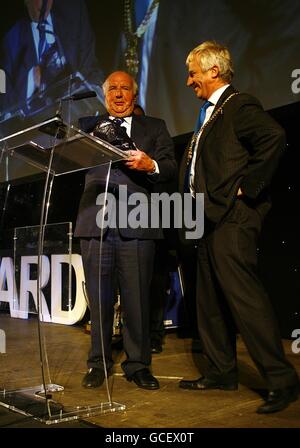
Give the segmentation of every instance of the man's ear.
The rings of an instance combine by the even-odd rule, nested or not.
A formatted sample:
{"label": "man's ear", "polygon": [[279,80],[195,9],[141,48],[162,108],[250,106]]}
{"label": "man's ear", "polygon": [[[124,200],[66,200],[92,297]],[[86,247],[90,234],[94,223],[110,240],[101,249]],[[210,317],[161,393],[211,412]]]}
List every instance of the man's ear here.
{"label": "man's ear", "polygon": [[211,70],[211,74],[213,79],[215,79],[219,77],[220,70],[219,70],[218,66],[214,66],[209,70]]}

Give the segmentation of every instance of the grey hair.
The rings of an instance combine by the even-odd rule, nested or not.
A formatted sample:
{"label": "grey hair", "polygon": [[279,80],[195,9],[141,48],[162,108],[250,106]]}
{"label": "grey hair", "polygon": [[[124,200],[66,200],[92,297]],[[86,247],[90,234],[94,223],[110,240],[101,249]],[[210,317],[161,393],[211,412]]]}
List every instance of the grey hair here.
{"label": "grey hair", "polygon": [[[128,73],[126,72],[122,72],[125,73],[132,79],[133,85],[133,92],[135,96],[138,94],[138,85],[134,78]],[[108,81],[111,75],[111,73],[106,79],[102,85],[102,88],[103,90],[105,96],[108,88]]]}
{"label": "grey hair", "polygon": [[204,73],[214,66],[217,66],[219,70],[219,74],[222,79],[228,82],[231,82],[234,74],[233,64],[229,50],[224,46],[214,41],[206,41],[194,48],[189,54],[186,60],[187,66],[192,60],[196,60]]}

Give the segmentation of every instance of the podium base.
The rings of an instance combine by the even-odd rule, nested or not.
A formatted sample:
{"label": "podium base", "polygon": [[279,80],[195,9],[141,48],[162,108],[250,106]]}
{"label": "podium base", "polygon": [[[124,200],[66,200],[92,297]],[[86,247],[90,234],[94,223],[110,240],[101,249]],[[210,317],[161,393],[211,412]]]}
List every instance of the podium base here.
{"label": "podium base", "polygon": [[85,417],[112,412],[124,411],[127,406],[114,402],[106,402],[91,406],[84,406],[66,407],[52,399],[49,392],[55,392],[65,389],[61,386],[50,384],[46,386],[46,395],[44,392],[43,385],[39,386],[9,391],[4,390],[0,391],[0,405],[12,411],[34,419],[47,425],[60,423],[80,419]]}

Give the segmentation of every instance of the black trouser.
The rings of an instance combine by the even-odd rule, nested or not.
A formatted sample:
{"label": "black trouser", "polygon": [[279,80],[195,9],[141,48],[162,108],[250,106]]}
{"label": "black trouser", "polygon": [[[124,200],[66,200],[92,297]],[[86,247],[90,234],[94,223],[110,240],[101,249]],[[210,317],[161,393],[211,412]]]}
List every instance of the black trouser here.
{"label": "black trouser", "polygon": [[107,369],[110,370],[113,364],[111,343],[113,327],[114,308],[116,289],[119,285],[121,298],[123,321],[123,336],[124,350],[128,358],[121,364],[125,374],[129,376],[138,370],[150,365],[151,361],[149,329],[149,291],[153,267],[154,245],[153,240],[126,239],[120,236],[118,229],[109,229],[106,233],[102,248],[101,283],[101,312],[99,312],[99,239],[81,239],[81,249],[87,288],[90,303],[91,325],[91,348],[87,363],[88,367],[94,367],[103,368],[102,343],[100,327],[100,313],[102,326],[104,355]]}
{"label": "black trouser", "polygon": [[207,376],[222,377],[229,381],[237,378],[236,356],[234,327],[223,317],[229,310],[237,328],[241,335],[256,366],[270,389],[282,388],[295,383],[298,379],[296,372],[286,358],[282,346],[280,334],[269,299],[257,275],[257,244],[262,222],[262,218],[256,210],[248,205],[241,199],[237,199],[234,206],[223,222],[201,239],[198,247],[197,258],[197,309],[199,330],[203,343],[204,351],[210,362]]}

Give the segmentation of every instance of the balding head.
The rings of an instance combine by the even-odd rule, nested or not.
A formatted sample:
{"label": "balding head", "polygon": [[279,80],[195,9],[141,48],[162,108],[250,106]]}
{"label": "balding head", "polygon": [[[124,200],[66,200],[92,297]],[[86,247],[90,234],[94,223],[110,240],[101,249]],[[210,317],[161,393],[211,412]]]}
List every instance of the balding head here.
{"label": "balding head", "polygon": [[103,84],[103,89],[105,97],[105,102],[108,113],[113,116],[119,117],[123,117],[130,116],[133,111],[136,98],[137,90],[137,85],[135,81],[128,73],[121,71],[117,71],[110,74]]}

